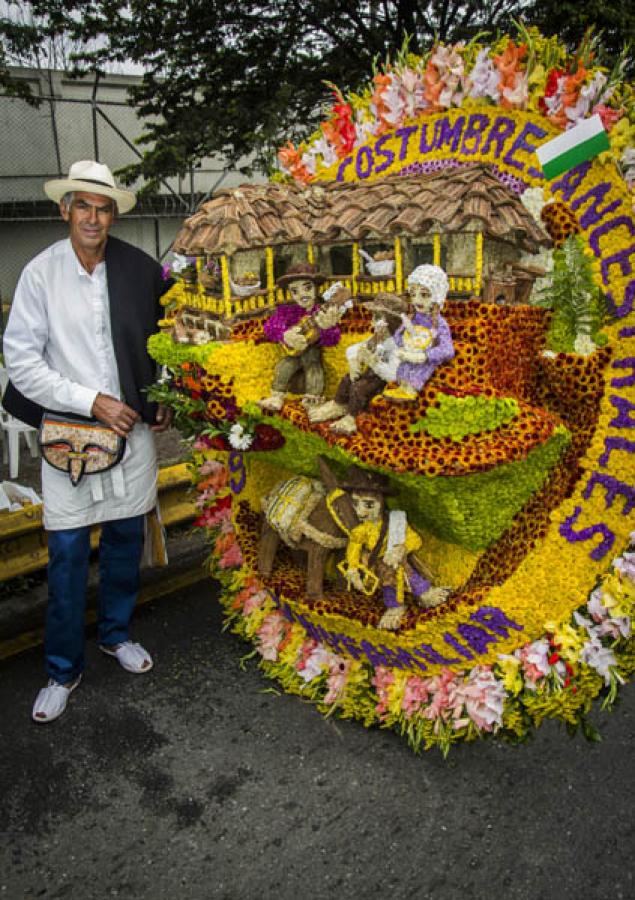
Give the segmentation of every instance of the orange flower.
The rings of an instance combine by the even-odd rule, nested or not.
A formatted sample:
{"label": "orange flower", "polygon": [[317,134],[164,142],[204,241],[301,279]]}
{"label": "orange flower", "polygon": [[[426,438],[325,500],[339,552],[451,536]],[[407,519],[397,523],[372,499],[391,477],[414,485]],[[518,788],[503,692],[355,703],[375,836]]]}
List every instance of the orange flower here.
{"label": "orange flower", "polygon": [[503,53],[499,55],[494,55],[493,60],[501,75],[501,87],[513,87],[516,73],[520,70],[520,64],[526,55],[528,45],[524,44],[517,46],[513,40],[509,40],[507,45]]}
{"label": "orange flower", "polygon": [[304,183],[308,183],[312,177],[310,172],[302,162],[299,152],[294,146],[292,142],[288,141],[286,146],[282,148],[278,151],[278,158],[281,164],[292,176],[297,181]]}
{"label": "orange flower", "polygon": [[373,80],[375,87],[371,100],[371,102],[375,107],[380,125],[375,134],[382,134],[391,130],[394,126],[387,120],[386,115],[389,111],[387,104],[383,101],[383,92],[391,84],[391,78],[389,74],[376,74]]}
{"label": "orange flower", "polygon": [[429,60],[423,77],[424,85],[424,96],[430,105],[429,112],[435,112],[442,109],[438,101],[444,86],[438,70],[434,64]]}

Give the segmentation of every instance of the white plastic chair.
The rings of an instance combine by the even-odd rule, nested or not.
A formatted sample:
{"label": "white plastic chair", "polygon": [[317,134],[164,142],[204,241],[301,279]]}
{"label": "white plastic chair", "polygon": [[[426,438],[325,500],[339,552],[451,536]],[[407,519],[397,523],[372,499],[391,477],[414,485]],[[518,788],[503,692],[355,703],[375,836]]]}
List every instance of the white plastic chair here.
{"label": "white plastic chair", "polygon": [[[7,413],[2,407],[0,402],[0,430],[3,440],[3,464],[9,463],[9,475],[10,479],[18,478],[19,466],[19,439],[22,434],[30,451],[31,458],[36,458],[39,454],[36,429],[20,421]],[[0,400],[8,381],[7,370],[0,366]]]}

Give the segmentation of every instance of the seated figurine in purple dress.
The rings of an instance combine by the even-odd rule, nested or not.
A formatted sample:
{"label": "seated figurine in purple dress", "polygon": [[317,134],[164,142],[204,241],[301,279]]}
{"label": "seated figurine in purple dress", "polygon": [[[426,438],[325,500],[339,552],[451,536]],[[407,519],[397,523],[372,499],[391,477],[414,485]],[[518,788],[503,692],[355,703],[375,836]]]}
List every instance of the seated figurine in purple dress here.
{"label": "seated figurine in purple dress", "polygon": [[[260,409],[267,412],[281,411],[292,377],[302,371],[304,378],[304,403],[321,402],[324,386],[324,372],[322,362],[322,347],[334,346],[340,341],[340,330],[337,323],[346,310],[335,304],[322,307],[318,294],[318,288],[325,280],[310,263],[293,266],[287,274],[279,278],[275,284],[279,287],[288,288],[292,302],[279,305],[274,312],[264,323],[264,333],[267,340],[281,345],[286,355],[277,364],[270,395],[259,402]],[[345,297],[350,297],[348,290]]]}
{"label": "seated figurine in purple dress", "polygon": [[411,316],[402,318],[403,324],[394,335],[399,361],[397,372],[397,384],[384,389],[383,396],[395,402],[410,402],[415,400],[438,366],[454,357],[454,349],[449,325],[440,313],[449,289],[448,277],[440,267],[432,265],[421,265],[414,269],[408,278],[408,292],[412,309]]}

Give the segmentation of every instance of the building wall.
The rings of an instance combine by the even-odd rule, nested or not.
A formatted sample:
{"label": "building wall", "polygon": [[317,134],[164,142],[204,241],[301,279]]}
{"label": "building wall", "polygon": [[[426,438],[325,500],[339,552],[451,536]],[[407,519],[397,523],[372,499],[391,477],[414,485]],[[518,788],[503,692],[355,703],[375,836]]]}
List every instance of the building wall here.
{"label": "building wall", "polygon": [[[30,85],[35,95],[55,98],[55,102],[44,101],[36,108],[19,99],[0,96],[0,287],[0,299],[5,306],[10,302],[20,271],[31,258],[51,243],[68,234],[54,205],[46,202],[42,186],[46,180],[65,175],[75,160],[97,158],[115,171],[139,159],[126,141],[135,144],[145,127],[128,102],[127,90],[139,77],[124,75],[108,75],[95,86],[92,78],[73,80],[62,72],[41,72],[24,68],[13,68],[11,74]],[[245,176],[235,169],[227,170],[222,158],[204,158],[185,179],[171,178],[160,190],[166,197],[172,192],[182,198],[172,202],[173,212],[157,216],[135,210],[116,224],[112,233],[158,257],[164,256],[183,221],[193,211],[190,190],[199,195],[220,187],[230,187],[245,182]],[[99,112],[96,117],[96,136],[91,101],[94,93]],[[130,188],[135,190],[142,186],[138,183]],[[266,180],[258,175],[253,181]]]}

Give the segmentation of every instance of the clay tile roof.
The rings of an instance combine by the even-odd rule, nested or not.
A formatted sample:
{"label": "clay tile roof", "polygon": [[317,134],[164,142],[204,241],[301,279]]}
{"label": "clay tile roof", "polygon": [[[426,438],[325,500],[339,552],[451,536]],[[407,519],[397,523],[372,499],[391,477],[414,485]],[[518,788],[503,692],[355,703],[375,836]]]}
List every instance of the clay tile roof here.
{"label": "clay tile roof", "polygon": [[218,254],[302,242],[327,243],[357,241],[368,235],[392,238],[395,234],[422,235],[432,228],[448,233],[482,230],[486,237],[509,242],[530,253],[550,244],[548,236],[515,195],[506,189],[486,165],[479,164],[443,170],[433,175],[394,176],[370,183],[317,182],[307,186],[284,184],[243,185],[238,188],[219,191],[185,222],[173,245],[177,252]]}

